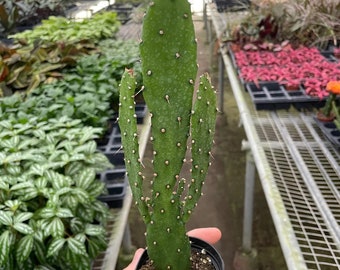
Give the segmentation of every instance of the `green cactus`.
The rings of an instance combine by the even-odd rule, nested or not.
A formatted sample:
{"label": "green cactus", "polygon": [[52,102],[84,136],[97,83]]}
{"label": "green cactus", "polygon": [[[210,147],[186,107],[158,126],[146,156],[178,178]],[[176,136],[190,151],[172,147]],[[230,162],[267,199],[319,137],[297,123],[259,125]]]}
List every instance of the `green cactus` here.
{"label": "green cactus", "polygon": [[[187,0],[153,0],[145,16],[143,24],[142,40],[140,46],[144,87],[143,95],[151,115],[151,137],[154,156],[153,161],[154,177],[152,181],[152,191],[149,199],[143,192],[143,182],[142,167],[138,153],[138,144],[136,120],[134,116],[134,104],[135,82],[132,70],[126,70],[122,78],[120,89],[120,99],[119,122],[122,134],[122,141],[129,181],[134,198],[146,225],[147,230],[146,235],[148,254],[156,269],[190,269],[190,243],[186,233],[186,224],[201,195],[201,189],[205,179],[210,160],[210,150],[212,145],[216,118],[216,96],[207,74],[201,76],[195,102],[193,107],[194,86],[197,73],[197,47],[190,6]],[[184,162],[191,162],[191,178],[186,180],[180,177]],[[191,149],[191,160],[185,161],[187,149]]]}
{"label": "green cactus", "polygon": [[332,111],[335,117],[335,119],[333,121],[337,129],[340,130],[340,109],[338,103],[335,101],[333,101],[332,104]]}

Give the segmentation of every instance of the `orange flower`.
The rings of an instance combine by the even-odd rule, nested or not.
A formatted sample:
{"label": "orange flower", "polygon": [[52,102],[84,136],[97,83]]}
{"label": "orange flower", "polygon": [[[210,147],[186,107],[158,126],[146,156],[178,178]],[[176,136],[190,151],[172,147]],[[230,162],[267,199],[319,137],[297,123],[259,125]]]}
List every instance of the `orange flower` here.
{"label": "orange flower", "polygon": [[330,81],[327,83],[326,90],[334,94],[340,94],[340,81]]}

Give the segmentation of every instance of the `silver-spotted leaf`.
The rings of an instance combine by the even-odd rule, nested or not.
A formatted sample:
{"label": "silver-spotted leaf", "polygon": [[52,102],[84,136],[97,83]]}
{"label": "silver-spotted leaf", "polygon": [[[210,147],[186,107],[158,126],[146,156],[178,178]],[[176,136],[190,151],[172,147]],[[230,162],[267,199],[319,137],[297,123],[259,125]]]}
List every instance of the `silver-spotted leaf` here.
{"label": "silver-spotted leaf", "polygon": [[58,254],[60,250],[64,245],[66,241],[66,239],[62,238],[57,238],[53,240],[49,246],[47,252],[47,257],[53,256]]}
{"label": "silver-spotted leaf", "polygon": [[95,173],[94,169],[87,168],[85,169],[77,175],[76,182],[78,187],[83,188],[81,189],[87,190],[88,188],[92,183],[95,179],[95,177],[96,173]]}
{"label": "silver-spotted leaf", "polygon": [[85,234],[92,236],[98,236],[100,235],[105,234],[105,229],[101,226],[99,225],[87,224],[85,228]]}
{"label": "silver-spotted leaf", "polygon": [[24,223],[15,223],[13,226],[14,229],[19,232],[26,235],[31,234],[35,231],[28,225]]}
{"label": "silver-spotted leaf", "polygon": [[67,240],[68,246],[70,250],[71,251],[76,254],[80,254],[85,255],[86,253],[86,251],[85,244],[79,240],[78,240],[74,238],[68,238]]}
{"label": "silver-spotted leaf", "polygon": [[26,261],[28,257],[32,251],[34,243],[34,240],[33,235],[27,235],[23,237],[19,242],[16,249],[16,257],[17,261],[22,262]]}
{"label": "silver-spotted leaf", "polygon": [[12,219],[13,214],[11,212],[7,211],[0,211],[0,224],[4,225],[9,226],[11,225],[13,220]]}
{"label": "silver-spotted leaf", "polygon": [[58,216],[60,218],[66,218],[73,217],[73,214],[70,209],[66,208],[58,208],[56,212],[56,216]]}
{"label": "silver-spotted leaf", "polygon": [[10,248],[12,244],[13,238],[14,237],[12,232],[8,230],[7,230],[3,232],[0,237],[0,265],[5,265],[8,259],[10,251]]}
{"label": "silver-spotted leaf", "polygon": [[14,216],[14,223],[20,223],[30,219],[33,215],[33,213],[29,212],[23,212],[21,213],[20,213]]}

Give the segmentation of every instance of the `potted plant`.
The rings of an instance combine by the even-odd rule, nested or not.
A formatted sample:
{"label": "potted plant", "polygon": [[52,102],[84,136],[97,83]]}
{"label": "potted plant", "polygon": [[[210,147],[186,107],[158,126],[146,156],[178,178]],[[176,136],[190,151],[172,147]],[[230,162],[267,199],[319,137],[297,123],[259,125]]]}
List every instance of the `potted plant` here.
{"label": "potted plant", "polygon": [[330,122],[334,120],[335,116],[333,111],[331,107],[336,106],[332,104],[335,103],[337,95],[340,94],[340,81],[329,81],[327,84],[326,89],[329,93],[325,106],[320,110],[318,111],[317,115],[317,119],[324,122]]}
{"label": "potted plant", "polygon": [[335,126],[338,131],[338,135],[340,131],[340,108],[339,104],[336,104],[335,100],[332,104],[332,111],[335,117],[333,121],[333,122]]}
{"label": "potted plant", "polygon": [[[199,88],[196,94],[195,104],[193,105],[194,88],[197,69],[196,57],[197,51],[194,28],[191,16],[190,5],[187,0],[155,0],[149,7],[144,19],[140,48],[143,79],[144,84],[143,95],[151,116],[151,138],[153,149],[153,167],[154,173],[151,182],[151,190],[144,192],[146,183],[144,179],[138,147],[136,119],[134,113],[135,80],[132,70],[126,70],[122,78],[120,90],[119,118],[118,122],[121,128],[122,142],[129,181],[135,201],[146,225],[146,234],[147,252],[153,269],[190,269],[190,263],[191,252],[190,241],[186,234],[186,224],[201,195],[201,191],[210,162],[210,150],[212,145],[216,118],[216,96],[207,74],[200,77]],[[183,164],[191,162],[191,178],[186,180],[180,176]],[[186,158],[187,148],[191,150],[191,158]]]}

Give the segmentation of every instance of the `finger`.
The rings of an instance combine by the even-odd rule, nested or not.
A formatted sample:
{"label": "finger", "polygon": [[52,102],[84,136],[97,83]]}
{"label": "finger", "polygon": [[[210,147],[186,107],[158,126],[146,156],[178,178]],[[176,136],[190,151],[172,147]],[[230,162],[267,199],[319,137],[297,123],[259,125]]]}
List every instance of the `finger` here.
{"label": "finger", "polygon": [[137,249],[134,255],[133,259],[129,265],[125,268],[123,269],[126,270],[135,270],[138,263],[144,251],[144,249],[142,248],[138,248],[140,249]]}
{"label": "finger", "polygon": [[188,232],[187,234],[190,236],[198,238],[203,240],[211,244],[214,244],[220,240],[222,235],[221,231],[218,228],[214,227],[209,227],[207,228],[200,228],[194,229]]}

